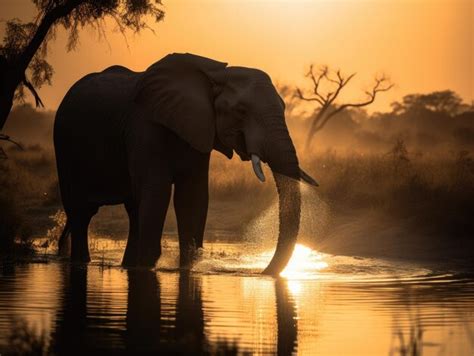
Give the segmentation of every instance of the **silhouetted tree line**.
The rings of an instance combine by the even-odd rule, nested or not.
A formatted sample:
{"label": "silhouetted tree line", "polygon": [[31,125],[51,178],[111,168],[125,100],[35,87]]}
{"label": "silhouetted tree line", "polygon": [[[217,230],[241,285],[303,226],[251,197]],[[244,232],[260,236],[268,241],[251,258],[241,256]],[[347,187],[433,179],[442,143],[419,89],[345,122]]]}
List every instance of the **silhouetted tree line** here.
{"label": "silhouetted tree line", "polygon": [[392,103],[392,111],[388,113],[378,113],[366,120],[365,127],[373,132],[379,132],[390,131],[393,135],[406,136],[407,141],[420,148],[433,148],[447,144],[453,149],[474,149],[474,106],[465,104],[457,94],[450,90],[446,90],[425,94],[413,94],[404,96],[401,102]]}
{"label": "silhouetted tree line", "polygon": [[[474,149],[474,104],[467,104],[463,102],[459,95],[449,89],[425,94],[410,94],[403,97],[401,101],[394,102],[391,106],[392,110],[384,113],[377,112],[370,115],[364,110],[357,108],[349,108],[340,112],[330,121],[326,123],[325,128],[316,139],[312,148],[318,150],[330,147],[350,148],[359,151],[375,151],[386,150],[394,145],[399,140],[403,140],[410,150],[421,152],[437,151],[439,149],[457,151]],[[295,117],[291,124],[296,127],[296,131],[301,130],[307,132],[311,127],[320,109],[315,112],[301,118]]]}
{"label": "silhouetted tree line", "polygon": [[[364,110],[357,108],[349,108],[335,115],[315,137],[312,151],[325,150],[329,148],[339,148],[365,152],[388,152],[401,139],[410,151],[438,152],[440,150],[457,152],[461,150],[474,150],[474,106],[462,102],[461,98],[453,91],[448,90],[424,94],[410,94],[392,104],[392,110],[384,113],[374,113],[370,115]],[[4,128],[4,132],[25,145],[39,144],[47,148],[52,146],[52,130],[55,111],[38,111],[30,104],[16,106]],[[297,114],[295,109],[301,102],[292,99],[291,87],[283,87],[279,89],[286,103],[288,122],[294,141],[301,149],[307,137],[309,128],[314,118],[314,113],[305,115]],[[307,156],[309,152],[305,152],[302,156]]]}

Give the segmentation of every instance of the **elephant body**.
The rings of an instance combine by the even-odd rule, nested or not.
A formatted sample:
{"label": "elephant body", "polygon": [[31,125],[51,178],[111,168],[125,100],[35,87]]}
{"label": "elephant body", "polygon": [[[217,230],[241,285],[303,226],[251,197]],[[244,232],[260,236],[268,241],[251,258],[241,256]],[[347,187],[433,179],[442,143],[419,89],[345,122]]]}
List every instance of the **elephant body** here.
{"label": "elephant body", "polygon": [[[230,158],[235,150],[244,161],[251,158],[257,173],[260,159],[269,163],[274,172],[280,197],[280,236],[271,270],[280,270],[289,258],[295,242],[299,221],[300,198],[297,183],[285,183],[276,177],[281,174],[299,181],[300,175],[296,154],[284,121],[282,102],[266,74],[257,70],[239,67],[227,67],[227,64],[191,54],[171,54],[158,61],[143,72],[134,72],[122,66],[113,66],[99,73],[90,74],[81,79],[69,90],[57,111],[54,129],[54,139],[61,196],[68,221],[60,239],[60,251],[64,252],[66,237],[71,234],[71,256],[74,261],[89,262],[87,230],[92,217],[101,205],[124,204],[130,220],[128,241],[123,261],[126,266],[153,266],[161,253],[161,235],[173,185],[180,249],[180,266],[185,267],[191,264],[196,248],[202,247],[208,204],[208,174],[210,153],[214,148]],[[262,100],[255,100],[258,93],[264,95]]]}
{"label": "elephant body", "polygon": [[[56,116],[54,134],[58,173],[62,199],[68,221],[68,227],[72,234],[72,253],[74,259],[88,261],[87,227],[92,217],[101,205],[125,204],[130,220],[130,234],[123,263],[127,265],[147,264],[152,266],[161,253],[160,238],[146,238],[138,250],[140,234],[134,226],[149,230],[141,234],[160,236],[170,199],[171,185],[175,186],[175,202],[181,246],[185,246],[180,259],[182,265],[187,265],[192,257],[188,252],[195,248],[202,247],[202,243],[208,203],[208,170],[210,154],[197,151],[166,126],[151,121],[143,114],[144,108],[133,100],[139,81],[143,79],[144,73],[138,73],[121,66],[113,66],[99,73],[89,74],[77,82],[70,90],[62,102]],[[175,113],[179,108],[180,102],[168,102],[159,104],[159,115],[172,123],[172,116],[168,112]],[[203,78],[200,93],[210,92],[211,84]],[[160,84],[169,89],[169,69]],[[208,106],[211,101],[210,97],[200,106]],[[185,80],[196,81],[188,75]],[[200,107],[199,103],[194,103],[194,107]],[[147,213],[154,210],[153,216]]]}
{"label": "elephant body", "polygon": [[[57,111],[54,130],[54,141],[56,150],[57,164],[62,200],[67,214],[81,205],[103,205],[123,203],[132,196],[127,164],[127,141],[130,137],[131,126],[130,105],[132,92],[140,75],[121,66],[113,66],[100,73],[89,74],[77,82],[69,91]],[[115,88],[121,90],[111,90]]]}

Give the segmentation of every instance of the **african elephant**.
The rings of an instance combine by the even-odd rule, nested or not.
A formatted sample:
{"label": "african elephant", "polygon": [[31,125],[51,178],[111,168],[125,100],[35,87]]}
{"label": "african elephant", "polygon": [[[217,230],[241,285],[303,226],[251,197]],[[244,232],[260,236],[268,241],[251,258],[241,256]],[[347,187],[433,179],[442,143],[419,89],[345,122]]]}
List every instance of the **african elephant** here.
{"label": "african elephant", "polygon": [[265,181],[260,161],[267,162],[273,171],[279,195],[280,211],[280,229],[276,253],[264,273],[277,274],[286,264],[292,252],[299,226],[300,212],[300,193],[298,180],[302,179],[314,185],[315,181],[300,169],[296,153],[285,123],[283,103],[267,74],[257,69],[229,66],[225,63],[191,54],[174,54],[166,56],[142,72],[134,72],[122,66],[112,66],[99,73],[88,74],[73,85],[58,108],[54,128],[54,140],[61,196],[68,220],[60,239],[60,251],[64,249],[66,238],[71,233],[71,257],[73,261],[86,262],[90,261],[87,236],[88,224],[101,205],[124,204],[129,217],[129,236],[123,260],[124,266],[154,266],[161,253],[161,235],[173,185],[180,249],[180,267],[190,266],[196,248],[202,247],[208,204],[208,176],[210,152],[214,149],[231,158],[235,149],[242,160],[251,160],[255,172],[260,180]]}

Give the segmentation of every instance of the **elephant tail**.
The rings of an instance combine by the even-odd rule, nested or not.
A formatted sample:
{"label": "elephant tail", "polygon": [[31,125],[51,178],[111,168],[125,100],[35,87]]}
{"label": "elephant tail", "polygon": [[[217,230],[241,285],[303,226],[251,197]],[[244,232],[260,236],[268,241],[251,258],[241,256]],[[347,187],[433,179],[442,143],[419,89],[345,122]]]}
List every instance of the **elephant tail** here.
{"label": "elephant tail", "polygon": [[59,238],[58,243],[58,255],[61,256],[66,257],[69,255],[70,247],[70,239],[68,239],[68,238],[70,234],[70,226],[69,219],[67,219],[62,232]]}

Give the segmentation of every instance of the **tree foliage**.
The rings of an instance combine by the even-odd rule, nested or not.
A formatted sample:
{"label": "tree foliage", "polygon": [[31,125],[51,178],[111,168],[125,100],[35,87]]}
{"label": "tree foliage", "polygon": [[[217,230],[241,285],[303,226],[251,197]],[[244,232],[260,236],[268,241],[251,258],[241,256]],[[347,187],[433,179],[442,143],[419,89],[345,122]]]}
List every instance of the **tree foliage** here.
{"label": "tree foliage", "polygon": [[[12,19],[6,22],[5,34],[0,49],[0,130],[2,129],[10,111],[14,100],[24,100],[26,88],[31,92],[35,99],[37,106],[41,106],[42,102],[36,90],[47,84],[51,85],[54,69],[47,60],[48,46],[55,37],[58,28],[62,27],[68,34],[67,51],[75,49],[78,43],[80,30],[87,26],[95,28],[102,37],[105,33],[105,19],[109,18],[115,21],[117,28],[123,33],[127,30],[137,33],[144,29],[148,28],[147,20],[150,16],[156,22],[163,20],[164,14],[160,0],[32,0],[37,9],[37,15],[29,22],[22,22],[17,19]],[[0,135],[0,139],[5,137],[5,135]]]}
{"label": "tree foliage", "polygon": [[443,91],[437,91],[426,94],[412,94],[404,96],[401,102],[396,102],[392,103],[392,109],[395,114],[400,114],[415,111],[425,110],[437,113],[441,113],[451,115],[455,115],[469,108],[462,101],[461,96],[450,90],[445,90]]}

